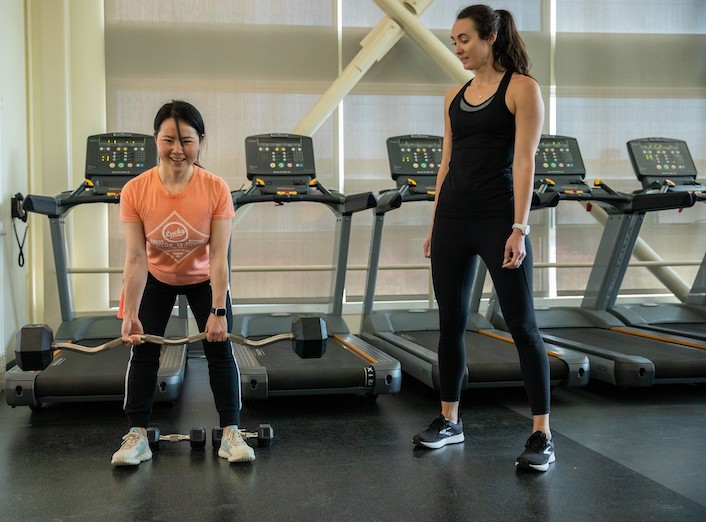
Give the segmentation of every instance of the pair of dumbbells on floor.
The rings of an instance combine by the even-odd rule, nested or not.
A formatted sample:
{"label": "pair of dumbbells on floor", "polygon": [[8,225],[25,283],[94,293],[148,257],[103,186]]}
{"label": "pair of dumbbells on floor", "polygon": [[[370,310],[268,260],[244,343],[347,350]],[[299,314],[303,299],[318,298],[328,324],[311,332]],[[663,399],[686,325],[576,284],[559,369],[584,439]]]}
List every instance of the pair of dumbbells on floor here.
{"label": "pair of dumbbells on floor", "polygon": [[[189,442],[192,449],[204,449],[207,441],[206,430],[202,427],[196,427],[191,429],[189,434],[175,434],[161,435],[159,428],[153,427],[147,428],[147,438],[151,449],[158,450],[160,442]],[[271,424],[260,424],[257,432],[249,432],[241,429],[243,439],[257,438],[258,447],[264,448],[268,448],[272,446],[274,441],[274,432]],[[214,427],[211,431],[211,436],[213,448],[218,449],[220,445],[224,428]]]}

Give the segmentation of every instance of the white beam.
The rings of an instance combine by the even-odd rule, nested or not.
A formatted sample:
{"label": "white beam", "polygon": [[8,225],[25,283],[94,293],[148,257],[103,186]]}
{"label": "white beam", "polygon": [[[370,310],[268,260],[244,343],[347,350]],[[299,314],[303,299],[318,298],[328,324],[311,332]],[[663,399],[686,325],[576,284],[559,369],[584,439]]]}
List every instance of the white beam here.
{"label": "white beam", "polygon": [[427,28],[421,23],[418,17],[418,2],[394,0],[373,0],[377,5],[392,19],[426,52],[432,57],[443,70],[457,82],[466,83],[473,75],[465,70],[455,55],[448,46],[443,43]]}

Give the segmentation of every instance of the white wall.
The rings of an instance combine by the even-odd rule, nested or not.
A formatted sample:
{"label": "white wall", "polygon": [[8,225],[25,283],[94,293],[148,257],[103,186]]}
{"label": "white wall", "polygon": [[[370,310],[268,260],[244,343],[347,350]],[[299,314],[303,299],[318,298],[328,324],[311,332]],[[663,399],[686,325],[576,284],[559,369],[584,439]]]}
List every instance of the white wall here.
{"label": "white wall", "polygon": [[[25,20],[23,0],[3,0],[0,4],[0,64],[2,72],[0,77],[0,297],[0,338],[2,345],[0,352],[0,388],[4,383],[4,374],[6,363],[14,358],[14,337],[17,330],[28,321],[28,267],[18,267],[18,250],[10,217],[10,200],[12,195],[18,192],[26,194],[28,185],[27,166],[27,115],[25,49]],[[25,224],[18,222],[17,230],[21,240]],[[25,257],[27,258],[27,245],[25,245]]]}

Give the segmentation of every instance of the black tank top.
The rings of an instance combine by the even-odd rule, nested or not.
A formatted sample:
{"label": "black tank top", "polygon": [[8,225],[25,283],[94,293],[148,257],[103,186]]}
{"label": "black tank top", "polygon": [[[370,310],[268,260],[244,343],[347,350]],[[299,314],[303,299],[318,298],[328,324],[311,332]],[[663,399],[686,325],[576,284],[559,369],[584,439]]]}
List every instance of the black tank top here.
{"label": "black tank top", "polygon": [[452,148],[449,170],[442,186],[437,205],[437,214],[446,217],[484,218],[512,217],[513,208],[512,166],[514,151],[515,119],[505,104],[505,95],[513,71],[507,70],[495,94],[481,105],[473,106],[464,101],[464,94],[472,80],[462,88],[450,104],[449,114],[452,131]]}

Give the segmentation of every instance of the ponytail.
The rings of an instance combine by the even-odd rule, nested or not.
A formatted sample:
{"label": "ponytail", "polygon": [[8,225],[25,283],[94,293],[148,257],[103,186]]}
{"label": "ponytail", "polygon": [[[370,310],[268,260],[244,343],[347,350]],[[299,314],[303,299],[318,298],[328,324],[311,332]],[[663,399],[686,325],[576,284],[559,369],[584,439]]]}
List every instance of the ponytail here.
{"label": "ponytail", "polygon": [[529,77],[529,72],[531,65],[525,45],[516,27],[515,21],[511,13],[505,10],[500,9],[495,11],[499,17],[497,37],[493,45],[493,51],[495,63],[505,69],[509,69]]}

